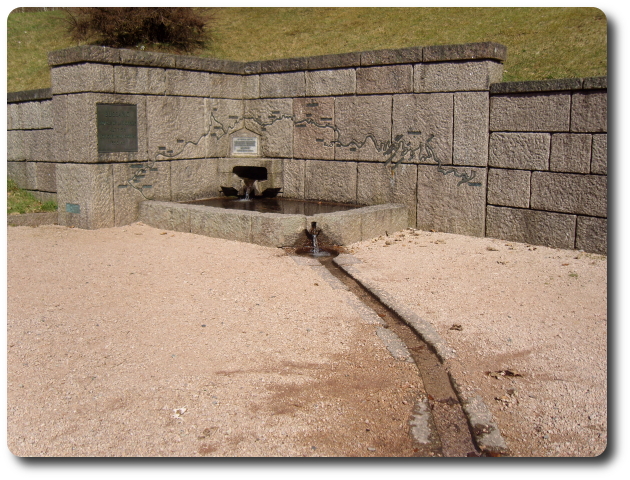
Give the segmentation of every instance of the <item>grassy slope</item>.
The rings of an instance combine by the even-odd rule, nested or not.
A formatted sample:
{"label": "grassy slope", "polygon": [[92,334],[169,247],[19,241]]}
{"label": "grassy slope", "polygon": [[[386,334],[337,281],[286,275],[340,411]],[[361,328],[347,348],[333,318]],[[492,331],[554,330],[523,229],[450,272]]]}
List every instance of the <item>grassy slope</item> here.
{"label": "grassy slope", "polygon": [[[215,18],[212,29],[214,42],[205,50],[193,53],[199,56],[248,61],[392,48],[490,41],[501,43],[508,47],[508,59],[505,65],[504,81],[594,76],[607,75],[607,23],[603,12],[593,8],[206,8]],[[46,60],[47,52],[73,45],[65,35],[61,11],[13,13],[8,18],[8,91],[50,87]]]}

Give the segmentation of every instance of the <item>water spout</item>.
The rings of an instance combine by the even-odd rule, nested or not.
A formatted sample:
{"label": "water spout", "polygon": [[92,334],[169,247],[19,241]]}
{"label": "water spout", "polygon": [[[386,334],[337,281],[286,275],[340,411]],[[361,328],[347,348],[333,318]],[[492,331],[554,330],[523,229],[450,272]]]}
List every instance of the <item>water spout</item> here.
{"label": "water spout", "polygon": [[312,250],[311,254],[314,256],[327,256],[331,254],[319,248],[318,240],[318,236],[321,232],[321,228],[317,229],[317,223],[312,221],[311,225],[311,229],[306,232],[310,235],[312,243]]}

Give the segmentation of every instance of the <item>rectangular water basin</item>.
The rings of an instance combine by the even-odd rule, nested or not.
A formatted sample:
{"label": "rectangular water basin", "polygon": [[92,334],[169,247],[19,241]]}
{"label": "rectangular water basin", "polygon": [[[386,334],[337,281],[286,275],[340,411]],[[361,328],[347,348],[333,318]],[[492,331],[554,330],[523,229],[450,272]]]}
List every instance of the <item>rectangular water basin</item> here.
{"label": "rectangular water basin", "polygon": [[408,211],[406,205],[396,204],[387,204],[352,208],[342,211],[310,214],[292,213],[274,213],[251,210],[229,209],[212,206],[152,200],[140,202],[138,220],[152,227],[168,230],[191,233],[273,247],[294,247],[306,238],[306,230],[314,222],[331,245],[346,245],[408,228]]}

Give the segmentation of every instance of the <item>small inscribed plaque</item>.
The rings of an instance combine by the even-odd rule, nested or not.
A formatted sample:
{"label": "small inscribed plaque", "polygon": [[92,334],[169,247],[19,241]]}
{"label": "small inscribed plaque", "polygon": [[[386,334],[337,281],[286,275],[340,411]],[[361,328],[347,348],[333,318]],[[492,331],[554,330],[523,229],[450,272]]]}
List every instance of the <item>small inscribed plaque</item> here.
{"label": "small inscribed plaque", "polygon": [[79,214],[80,212],[80,206],[81,205],[77,204],[66,203],[66,212],[71,213]]}
{"label": "small inscribed plaque", "polygon": [[137,122],[137,106],[125,104],[97,104],[97,121],[98,153],[123,152],[138,152]]}
{"label": "small inscribed plaque", "polygon": [[232,137],[232,155],[258,155],[258,137],[252,136],[250,137]]}

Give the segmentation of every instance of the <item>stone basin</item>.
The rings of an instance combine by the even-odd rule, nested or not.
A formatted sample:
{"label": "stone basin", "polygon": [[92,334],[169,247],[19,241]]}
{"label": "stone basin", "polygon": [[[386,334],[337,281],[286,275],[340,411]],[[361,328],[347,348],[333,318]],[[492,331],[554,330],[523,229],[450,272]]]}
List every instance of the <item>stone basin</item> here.
{"label": "stone basin", "polygon": [[163,201],[143,201],[139,207],[139,221],[156,228],[181,232],[191,233],[273,247],[294,247],[306,238],[306,229],[310,227],[312,222],[316,222],[328,242],[333,245],[345,245],[406,229],[408,225],[408,208],[401,204],[385,204],[361,207],[350,210],[312,215],[266,213]]}

